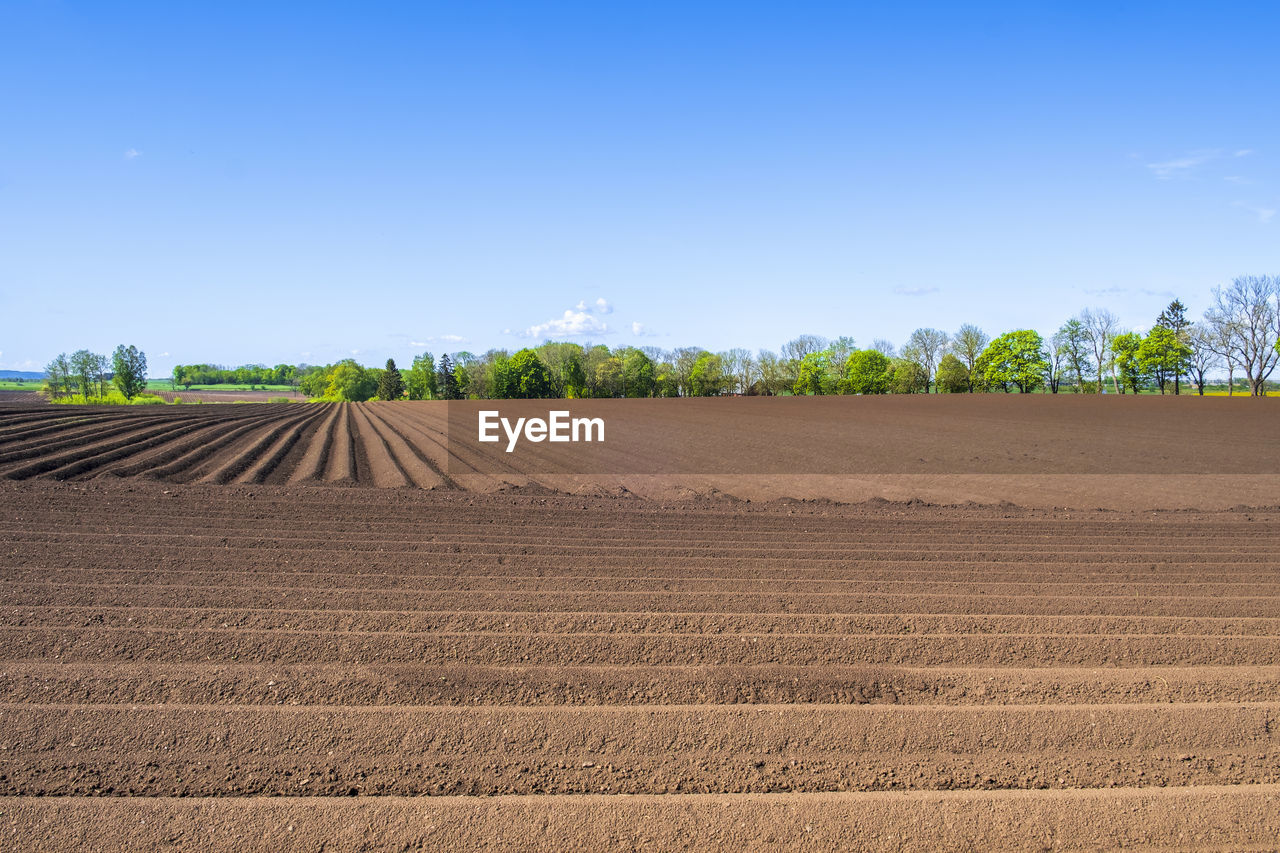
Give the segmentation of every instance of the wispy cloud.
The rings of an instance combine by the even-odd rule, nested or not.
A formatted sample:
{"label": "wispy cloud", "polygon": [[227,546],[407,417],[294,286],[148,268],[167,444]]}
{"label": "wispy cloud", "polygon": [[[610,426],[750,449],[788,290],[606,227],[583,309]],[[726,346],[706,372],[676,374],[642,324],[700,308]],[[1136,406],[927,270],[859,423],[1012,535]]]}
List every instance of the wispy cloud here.
{"label": "wispy cloud", "polygon": [[1234,157],[1242,157],[1247,156],[1255,152],[1253,149],[1239,149],[1232,153]]}
{"label": "wispy cloud", "polygon": [[168,357],[170,356],[170,352],[166,351],[161,353],[160,352],[160,357]]}
{"label": "wispy cloud", "polygon": [[1147,169],[1159,180],[1169,180],[1186,176],[1197,167],[1220,157],[1222,152],[1216,149],[1191,152],[1181,157],[1146,164]]}
{"label": "wispy cloud", "polygon": [[651,337],[656,335],[656,333],[646,327],[645,323],[637,322],[632,322],[631,327],[631,331],[634,336],[641,337]]}
{"label": "wispy cloud", "polygon": [[894,293],[898,295],[907,296],[922,296],[938,292],[938,287],[914,286],[909,286],[899,285],[894,288]]}
{"label": "wispy cloud", "polygon": [[1249,186],[1254,184],[1254,182],[1238,175],[1230,175],[1224,176],[1223,180],[1236,185]]}
{"label": "wispy cloud", "polygon": [[453,334],[440,335],[438,339],[441,341],[451,343],[461,343],[467,340],[464,336]]}
{"label": "wispy cloud", "polygon": [[134,148],[130,148],[125,151],[123,156],[127,160],[132,160],[137,158],[141,156],[141,152]]}
{"label": "wispy cloud", "polygon": [[1097,296],[1114,295],[1127,293],[1129,289],[1118,286],[1111,286],[1104,288],[1084,288],[1083,292],[1090,295]]}
{"label": "wispy cloud", "polygon": [[585,300],[580,301],[576,306],[576,310],[580,312],[586,311],[590,311],[597,314],[606,315],[612,313],[613,309],[612,305],[602,297],[597,299],[589,306]]}
{"label": "wispy cloud", "polygon": [[1269,223],[1275,216],[1278,209],[1253,205],[1245,202],[1237,201],[1232,204],[1255,215],[1260,223]]}
{"label": "wispy cloud", "polygon": [[426,346],[428,342],[422,341],[409,341],[409,346],[413,348],[420,348]]}

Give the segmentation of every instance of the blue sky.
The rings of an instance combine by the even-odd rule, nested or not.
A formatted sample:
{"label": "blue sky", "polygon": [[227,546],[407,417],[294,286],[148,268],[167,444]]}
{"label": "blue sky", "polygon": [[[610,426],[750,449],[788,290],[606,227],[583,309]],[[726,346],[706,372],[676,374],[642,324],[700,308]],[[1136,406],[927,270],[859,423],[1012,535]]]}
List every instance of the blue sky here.
{"label": "blue sky", "polygon": [[1085,306],[1111,307],[1128,326],[1147,326],[1175,293],[1199,316],[1213,286],[1242,273],[1279,273],[1280,223],[1279,7],[1273,4],[1010,3],[1006,4],[606,3],[151,3],[0,0],[0,306],[0,368],[37,369],[59,351],[134,343],[149,353],[153,376],[180,362],[408,361],[414,352],[519,347],[545,336],[618,344],[774,347],[801,333],[901,341],[917,326],[1052,329]]}

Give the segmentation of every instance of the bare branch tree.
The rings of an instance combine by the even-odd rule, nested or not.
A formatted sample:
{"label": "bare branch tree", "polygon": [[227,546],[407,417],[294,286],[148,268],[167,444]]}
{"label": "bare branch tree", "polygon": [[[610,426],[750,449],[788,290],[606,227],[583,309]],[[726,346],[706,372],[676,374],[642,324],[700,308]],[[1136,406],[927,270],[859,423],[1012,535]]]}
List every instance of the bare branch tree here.
{"label": "bare branch tree", "polygon": [[727,372],[737,393],[747,394],[755,380],[757,371],[756,362],[749,350],[741,348],[734,348],[720,354]]}
{"label": "bare branch tree", "polygon": [[1119,393],[1119,387],[1115,372],[1111,349],[1111,342],[1120,331],[1118,318],[1107,309],[1084,309],[1078,318],[1084,327],[1086,336],[1093,351],[1097,378],[1097,391],[1102,394],[1104,368],[1111,366],[1111,376],[1115,393]]}
{"label": "bare branch tree", "polygon": [[963,324],[952,338],[952,352],[963,362],[967,369],[970,377],[968,384],[970,393],[972,393],[974,386],[973,373],[975,364],[982,353],[990,342],[989,336],[975,325],[971,324]]}
{"label": "bare branch tree", "polygon": [[1253,396],[1262,396],[1265,392],[1265,383],[1280,359],[1280,352],[1275,347],[1280,334],[1280,280],[1272,276],[1241,276],[1233,280],[1230,286],[1214,288],[1214,303],[1204,316],[1213,330],[1212,338],[1218,341],[1245,373]]}
{"label": "bare branch tree", "polygon": [[885,339],[875,339],[872,345],[872,349],[879,352],[887,357],[891,359],[897,357],[897,348],[893,343]]}
{"label": "bare branch tree", "polygon": [[938,362],[946,352],[950,342],[950,337],[944,332],[931,328],[921,328],[914,331],[909,338],[904,350],[904,355],[909,350],[918,355],[914,358],[924,367],[926,375],[926,392],[934,376]]}
{"label": "bare branch tree", "polygon": [[815,335],[802,335],[783,345],[781,354],[784,358],[799,362],[807,355],[819,352],[827,348],[829,342],[826,338]]}
{"label": "bare branch tree", "polygon": [[1195,323],[1188,330],[1187,342],[1191,350],[1189,362],[1189,374],[1197,389],[1199,395],[1204,396],[1205,375],[1218,363],[1220,356],[1215,349],[1212,329],[1206,323]]}

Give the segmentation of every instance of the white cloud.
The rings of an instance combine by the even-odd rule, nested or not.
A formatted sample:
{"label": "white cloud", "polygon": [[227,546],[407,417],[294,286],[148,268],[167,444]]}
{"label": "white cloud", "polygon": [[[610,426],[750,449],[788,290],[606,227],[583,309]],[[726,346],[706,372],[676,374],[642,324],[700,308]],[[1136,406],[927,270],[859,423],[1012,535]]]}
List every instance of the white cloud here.
{"label": "white cloud", "polygon": [[426,346],[428,342],[422,341],[409,341],[409,346],[415,348],[420,348]]}
{"label": "white cloud", "polygon": [[922,296],[938,292],[938,287],[926,287],[922,286],[910,287],[899,285],[894,288],[894,293],[899,295],[908,296]]}
{"label": "white cloud", "polygon": [[1217,150],[1203,150],[1191,152],[1182,157],[1159,162],[1147,163],[1146,166],[1158,180],[1168,180],[1179,177],[1185,177],[1190,171],[1203,164],[1219,157],[1222,153]]}
{"label": "white cloud", "polygon": [[1238,149],[1233,154],[1234,157],[1242,157],[1247,156],[1255,152],[1253,149]]}
{"label": "white cloud", "polygon": [[1260,223],[1269,223],[1275,216],[1278,209],[1256,206],[1244,202],[1236,201],[1234,205],[1255,215]]}
{"label": "white cloud", "polygon": [[597,334],[609,334],[609,326],[588,311],[567,309],[562,316],[527,328],[521,335],[530,338],[563,337],[579,337]]}
{"label": "white cloud", "polygon": [[638,336],[645,335],[645,329],[644,324],[637,322],[633,322],[631,325],[632,334]]}
{"label": "white cloud", "polygon": [[457,343],[464,342],[467,340],[462,336],[453,334],[447,334],[439,337],[439,340],[446,342]]}
{"label": "white cloud", "polygon": [[311,352],[309,351],[304,351],[300,353],[300,357],[307,358],[311,356]]}
{"label": "white cloud", "polygon": [[140,152],[135,148],[130,148],[125,151],[123,156],[126,160],[130,160],[135,159],[141,156],[141,152]]}
{"label": "white cloud", "polygon": [[170,353],[168,351],[160,353],[160,357],[169,357]]}
{"label": "white cloud", "polygon": [[354,356],[358,355],[361,351],[358,349],[351,349],[350,352],[351,355]]}
{"label": "white cloud", "polygon": [[584,300],[580,300],[577,304],[574,309],[579,312],[591,312],[602,315],[606,315],[612,313],[613,307],[604,297],[598,298],[590,305]]}

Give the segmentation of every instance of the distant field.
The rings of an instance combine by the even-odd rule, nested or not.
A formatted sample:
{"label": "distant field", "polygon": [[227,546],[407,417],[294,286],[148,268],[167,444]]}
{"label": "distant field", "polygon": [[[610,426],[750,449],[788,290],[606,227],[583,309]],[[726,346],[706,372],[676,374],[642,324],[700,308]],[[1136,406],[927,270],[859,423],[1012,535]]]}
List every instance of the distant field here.
{"label": "distant field", "polygon": [[38,391],[43,385],[43,381],[31,380],[21,382],[13,380],[0,380],[0,390],[11,390]]}

